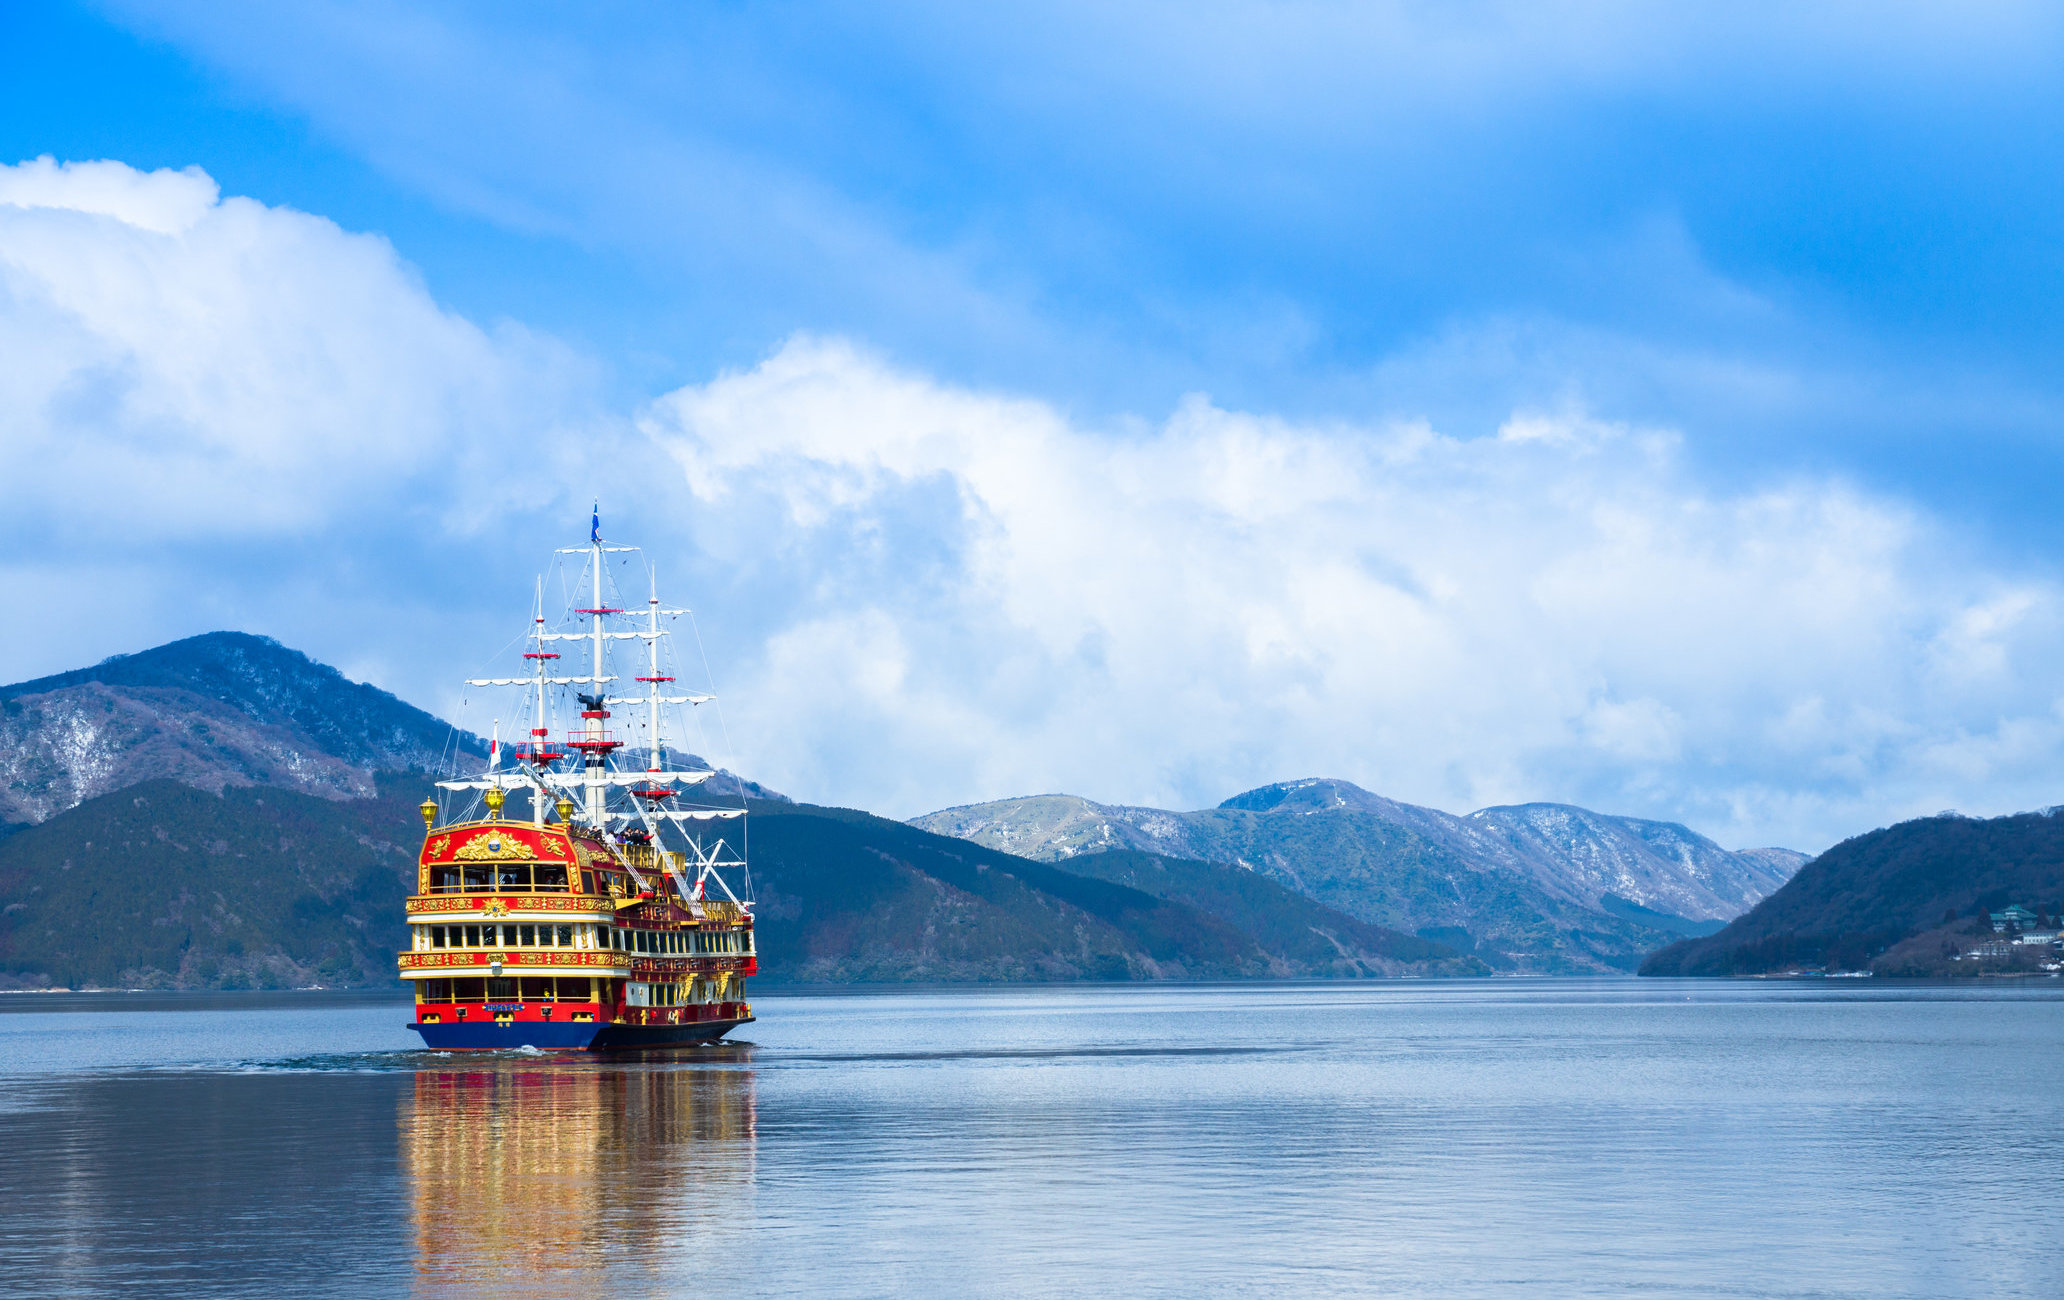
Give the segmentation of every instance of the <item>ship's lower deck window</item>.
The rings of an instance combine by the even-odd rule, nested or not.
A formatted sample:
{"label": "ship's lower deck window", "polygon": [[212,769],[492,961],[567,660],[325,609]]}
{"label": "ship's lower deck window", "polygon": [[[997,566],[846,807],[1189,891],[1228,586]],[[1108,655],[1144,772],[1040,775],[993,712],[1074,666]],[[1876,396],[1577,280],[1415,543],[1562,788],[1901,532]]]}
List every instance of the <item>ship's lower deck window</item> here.
{"label": "ship's lower deck window", "polygon": [[678,1004],[677,986],[639,981],[627,984],[627,1005],[643,1007],[664,1007]]}
{"label": "ship's lower deck window", "polygon": [[692,978],[684,982],[630,982],[624,987],[627,1005],[643,1007],[669,1007],[740,1002],[745,1000],[745,980],[719,978]]}

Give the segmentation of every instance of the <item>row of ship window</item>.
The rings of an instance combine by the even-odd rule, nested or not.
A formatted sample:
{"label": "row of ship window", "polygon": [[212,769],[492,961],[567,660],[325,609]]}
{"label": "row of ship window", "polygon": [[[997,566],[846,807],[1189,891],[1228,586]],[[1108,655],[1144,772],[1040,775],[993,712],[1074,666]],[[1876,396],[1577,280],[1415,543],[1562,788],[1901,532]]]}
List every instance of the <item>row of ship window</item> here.
{"label": "row of ship window", "polygon": [[505,978],[467,978],[419,980],[415,985],[418,1002],[541,1001],[605,1002],[611,1000],[613,981],[606,979],[551,977],[509,977]]}
{"label": "row of ship window", "polygon": [[667,931],[622,930],[613,932],[617,947],[622,950],[648,954],[697,956],[712,955],[746,955],[751,953],[750,931]]}
{"label": "row of ship window", "polygon": [[607,943],[598,943],[597,932],[601,927],[591,924],[538,925],[509,923],[480,925],[432,925],[415,927],[414,946],[417,951],[452,948],[507,947],[549,947],[594,949]]}
{"label": "row of ship window", "polygon": [[753,951],[749,931],[670,931],[624,930],[592,924],[504,924],[418,925],[413,936],[414,951],[426,951],[451,948],[530,947],[595,949],[601,947],[643,954],[694,956],[717,955],[749,955]]}
{"label": "row of ship window", "polygon": [[[685,983],[620,983],[607,979],[552,977],[509,977],[505,978],[461,978],[416,981],[416,1000],[420,1003],[483,1002],[612,1002],[620,986],[627,1004],[637,1006],[676,1006],[716,1000],[717,987],[710,981],[689,981]],[[725,1000],[739,1001],[745,998],[745,982],[739,979],[724,986]]]}

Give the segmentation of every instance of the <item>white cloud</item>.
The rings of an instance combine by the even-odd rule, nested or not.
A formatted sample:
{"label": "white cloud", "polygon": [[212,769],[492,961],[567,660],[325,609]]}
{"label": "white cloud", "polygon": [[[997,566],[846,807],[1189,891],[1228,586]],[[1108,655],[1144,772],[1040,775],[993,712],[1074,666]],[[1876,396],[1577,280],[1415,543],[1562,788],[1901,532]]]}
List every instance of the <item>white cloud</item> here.
{"label": "white cloud", "polygon": [[564,385],[568,360],[515,330],[492,335],[438,307],[384,239],[344,232],[325,219],[240,198],[220,199],[214,181],[196,169],[142,173],[118,163],[57,164],[44,159],[0,169],[0,422],[0,444],[12,462],[35,471],[0,478],[0,511],[46,537],[68,543],[297,535],[345,517],[386,514],[407,483],[469,467],[498,438],[536,433],[535,400]]}
{"label": "white cloud", "polygon": [[60,164],[48,156],[0,170],[0,206],[61,211],[106,216],[138,229],[169,235],[184,234],[202,221],[219,202],[219,188],[199,167],[143,173],[117,161],[99,161]]}
{"label": "white cloud", "polygon": [[1913,509],[1828,481],[1798,480],[1739,495],[1713,495],[1689,480],[1671,437],[1568,414],[1519,412],[1496,437],[1455,440],[1423,427],[1309,427],[1186,402],[1157,428],[1082,429],[1040,403],[935,384],[835,341],[800,339],[754,369],[669,395],[648,412],[644,428],[679,460],[715,546],[728,528],[752,535],[764,582],[805,593],[731,699],[746,716],[763,778],[807,794],[906,814],[947,802],[1064,788],[1108,800],[1196,803],[1263,781],[1319,772],[1447,807],[1548,797],[1680,819],[1738,841],[1778,838],[1812,848],[1904,813],[2047,804],[2064,745],[2055,676],[2058,592],[2046,581],[1976,571],[1951,538]]}

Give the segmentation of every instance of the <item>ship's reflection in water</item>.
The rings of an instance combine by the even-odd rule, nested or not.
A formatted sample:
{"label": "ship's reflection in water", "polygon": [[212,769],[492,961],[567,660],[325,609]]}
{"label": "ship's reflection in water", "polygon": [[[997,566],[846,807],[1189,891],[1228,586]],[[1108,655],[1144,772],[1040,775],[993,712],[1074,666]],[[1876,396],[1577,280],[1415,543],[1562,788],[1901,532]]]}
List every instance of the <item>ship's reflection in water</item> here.
{"label": "ship's reflection in water", "polygon": [[419,1291],[441,1295],[481,1288],[502,1294],[563,1293],[594,1283],[636,1281],[678,1271],[681,1252],[721,1251],[751,1224],[756,1152],[756,1087],[749,1046],[729,1045],[700,1050],[693,1059],[470,1062],[419,1071],[399,1107],[401,1171],[410,1218]]}

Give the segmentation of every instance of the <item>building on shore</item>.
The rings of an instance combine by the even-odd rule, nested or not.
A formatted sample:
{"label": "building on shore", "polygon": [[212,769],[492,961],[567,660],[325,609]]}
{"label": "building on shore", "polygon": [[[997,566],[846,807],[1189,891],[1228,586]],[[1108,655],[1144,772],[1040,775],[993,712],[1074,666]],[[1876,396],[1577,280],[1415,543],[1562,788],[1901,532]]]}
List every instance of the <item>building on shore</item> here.
{"label": "building on shore", "polygon": [[2040,922],[2037,914],[2018,904],[2013,904],[2001,911],[1990,913],[1991,927],[1996,934],[2016,933],[2034,928]]}

